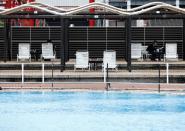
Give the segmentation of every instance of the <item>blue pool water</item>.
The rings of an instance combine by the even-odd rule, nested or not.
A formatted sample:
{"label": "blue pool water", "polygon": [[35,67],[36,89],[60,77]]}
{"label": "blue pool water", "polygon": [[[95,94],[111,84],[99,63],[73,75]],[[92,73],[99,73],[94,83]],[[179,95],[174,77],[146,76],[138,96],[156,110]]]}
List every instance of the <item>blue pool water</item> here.
{"label": "blue pool water", "polygon": [[45,93],[39,92],[29,92],[23,93],[19,92],[0,92],[0,131],[185,131],[185,96],[171,95],[148,94],[130,93],[125,93],[111,92],[107,93],[103,92],[49,92]]}

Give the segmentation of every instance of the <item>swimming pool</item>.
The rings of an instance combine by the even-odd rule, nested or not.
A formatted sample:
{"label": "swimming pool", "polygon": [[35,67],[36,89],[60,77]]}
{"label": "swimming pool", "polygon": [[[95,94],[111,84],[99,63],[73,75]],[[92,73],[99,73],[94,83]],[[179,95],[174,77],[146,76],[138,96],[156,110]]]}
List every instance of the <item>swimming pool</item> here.
{"label": "swimming pool", "polygon": [[119,92],[48,92],[27,92],[23,93],[19,92],[0,92],[0,131],[75,131],[73,130],[80,131],[183,131],[185,128],[185,96],[179,95],[169,95],[165,94],[161,95],[157,94],[125,93]]}

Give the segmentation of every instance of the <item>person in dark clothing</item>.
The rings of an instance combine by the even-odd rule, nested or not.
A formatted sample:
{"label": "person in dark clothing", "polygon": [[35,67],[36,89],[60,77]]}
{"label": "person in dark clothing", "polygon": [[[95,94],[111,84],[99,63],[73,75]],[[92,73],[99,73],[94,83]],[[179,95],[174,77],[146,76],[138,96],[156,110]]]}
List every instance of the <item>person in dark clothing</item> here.
{"label": "person in dark clothing", "polygon": [[159,61],[161,61],[161,57],[162,58],[164,59],[165,49],[164,47],[161,47],[157,49],[156,52],[156,56]]}
{"label": "person in dark clothing", "polygon": [[155,61],[156,57],[156,47],[155,47],[157,42],[155,40],[153,43],[148,46],[146,50],[150,53],[148,54],[151,54],[150,59],[153,61]]}

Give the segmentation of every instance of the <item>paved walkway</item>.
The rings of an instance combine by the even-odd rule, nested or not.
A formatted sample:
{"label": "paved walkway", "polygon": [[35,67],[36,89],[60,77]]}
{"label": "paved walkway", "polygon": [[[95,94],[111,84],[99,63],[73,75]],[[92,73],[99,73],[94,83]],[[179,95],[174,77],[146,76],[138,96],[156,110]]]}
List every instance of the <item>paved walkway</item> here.
{"label": "paved walkway", "polygon": [[[109,71],[109,77],[116,78],[116,77],[118,78],[125,77],[130,78],[135,77],[133,78],[140,77],[158,77],[159,73],[159,71],[157,70],[134,70],[131,72],[129,72],[125,70],[120,70],[118,71]],[[56,79],[56,77],[66,77],[71,78],[75,77],[88,78],[92,78],[92,77],[96,78],[103,77],[104,75],[104,74],[101,70],[95,71],[85,71],[79,70],[81,71],[66,70],[63,72],[62,72],[59,70],[55,70],[53,71],[53,75]],[[0,78],[17,78],[21,77],[22,73],[21,70],[0,70]],[[42,77],[42,71],[40,70],[24,70],[24,76],[28,77],[32,78],[31,77],[35,78]],[[185,70],[170,70],[169,72],[169,76],[185,76]],[[44,72],[44,76],[47,77],[51,77],[52,75],[52,71],[50,70],[45,70]],[[162,77],[166,77],[166,70],[161,70],[161,75]]]}
{"label": "paved walkway", "polygon": [[[185,61],[181,60],[175,61],[164,61],[166,62],[162,61],[156,61],[144,60],[146,61],[138,60],[139,61],[134,60],[133,59],[132,64],[143,64],[141,65],[149,64],[147,65],[154,64],[167,64],[165,63],[174,64],[181,64],[185,65]],[[39,61],[31,61],[33,62],[24,61],[20,62],[19,60],[19,62],[15,61],[11,61],[3,62],[5,61],[0,61],[0,64],[13,64],[11,65],[15,64],[19,64],[23,63],[28,64],[41,64],[43,63],[48,64],[52,64],[52,63],[56,64],[60,64],[60,59],[55,59],[57,60],[52,61],[54,62],[50,61],[41,61],[43,62]],[[118,59],[116,63],[117,64],[127,64],[127,63],[126,61],[122,59]],[[67,64],[75,64],[75,59],[71,59],[67,62],[65,63]]]}

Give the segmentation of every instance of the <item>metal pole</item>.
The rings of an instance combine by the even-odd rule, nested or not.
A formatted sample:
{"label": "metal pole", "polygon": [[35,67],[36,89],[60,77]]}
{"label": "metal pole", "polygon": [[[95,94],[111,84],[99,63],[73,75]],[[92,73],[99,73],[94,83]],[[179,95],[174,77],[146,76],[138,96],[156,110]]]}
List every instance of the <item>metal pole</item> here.
{"label": "metal pole", "polygon": [[166,83],[169,84],[169,63],[166,63]]}
{"label": "metal pole", "polygon": [[106,68],[107,68],[106,71],[106,91],[108,91],[110,86],[109,80],[109,76],[108,71],[109,73],[108,62]]}
{"label": "metal pole", "polygon": [[108,74],[109,76],[108,71],[108,64],[107,62],[106,74],[106,81],[108,82],[109,81],[108,76],[109,78]]}
{"label": "metal pole", "polygon": [[160,80],[161,75],[160,77],[161,73],[160,75],[160,67],[161,69],[160,65],[159,63],[159,67],[158,65],[159,69],[158,71],[159,71],[158,84],[158,91],[160,94],[160,87],[161,89],[160,85],[161,81]]}
{"label": "metal pole", "polygon": [[44,75],[44,63],[42,63],[42,83],[46,82],[44,80],[45,73]]}
{"label": "metal pole", "polygon": [[24,63],[22,63],[22,85],[24,82]]}

